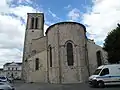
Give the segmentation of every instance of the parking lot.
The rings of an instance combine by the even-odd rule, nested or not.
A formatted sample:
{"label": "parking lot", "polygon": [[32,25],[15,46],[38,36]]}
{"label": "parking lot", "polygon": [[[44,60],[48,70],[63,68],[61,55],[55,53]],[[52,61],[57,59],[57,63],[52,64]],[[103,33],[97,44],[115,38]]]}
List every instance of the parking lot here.
{"label": "parking lot", "polygon": [[84,90],[102,90],[100,89],[105,90],[120,90],[120,86],[108,86],[104,88],[90,88],[87,83],[77,84],[62,84],[64,85],[56,84],[50,84],[36,83],[29,83],[19,82],[15,82],[14,85],[16,89],[17,90],[81,90],[79,89]]}

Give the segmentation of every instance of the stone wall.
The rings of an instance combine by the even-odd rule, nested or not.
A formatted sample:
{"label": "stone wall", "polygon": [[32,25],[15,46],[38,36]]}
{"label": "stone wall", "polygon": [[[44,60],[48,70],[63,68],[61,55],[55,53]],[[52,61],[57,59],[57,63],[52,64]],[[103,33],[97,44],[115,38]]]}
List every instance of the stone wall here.
{"label": "stone wall", "polygon": [[[27,78],[27,72],[28,68],[26,67],[28,63],[27,64],[27,59],[30,58],[31,52],[31,47],[32,39],[34,39],[39,38],[44,36],[44,32],[43,28],[44,24],[44,15],[41,13],[28,13],[27,20],[27,22],[25,34],[24,45],[23,55],[23,59],[22,74],[23,80],[26,80]],[[34,29],[31,29],[31,19],[32,17],[37,18],[35,17],[39,18],[38,21],[39,21],[38,24],[38,28],[36,29],[32,28]]]}
{"label": "stone wall", "polygon": [[[29,67],[28,72],[28,77],[27,75],[28,79],[27,77],[28,82],[47,82],[47,51],[45,50],[35,55],[30,58],[29,57],[28,64],[29,64],[28,67]],[[38,58],[39,58],[39,70],[35,70],[35,59]]]}
{"label": "stone wall", "polygon": [[[72,83],[83,82],[87,80],[88,76],[88,72],[85,59],[85,42],[86,38],[85,35],[85,31],[83,27],[81,25],[73,23],[67,23],[63,24],[59,24],[52,27],[50,29],[47,34],[48,40],[48,45],[51,45],[52,49],[52,57],[53,66],[51,67],[49,67],[49,76],[51,83],[60,83],[60,79],[61,79],[61,83]],[[72,66],[68,66],[67,61],[66,44],[67,42],[71,42],[73,46],[74,61],[74,65]]]}
{"label": "stone wall", "polygon": [[45,45],[47,45],[46,41],[46,37],[45,36],[37,39],[33,39],[31,45],[31,50],[30,48],[31,52],[31,56],[32,56],[37,53],[39,53],[45,50],[46,50],[47,46]]}
{"label": "stone wall", "polygon": [[97,59],[96,52],[100,50],[101,52],[102,58],[101,56],[102,62],[102,64],[108,64],[107,57],[107,52],[104,51],[101,46],[96,45],[94,41],[90,40],[87,41],[88,53],[88,58],[90,71],[90,75],[93,74],[93,73],[98,66],[97,65]]}
{"label": "stone wall", "polygon": [[58,37],[57,32],[58,34],[57,29],[57,27],[53,27],[55,28],[51,28],[53,29],[51,30],[50,31],[47,35],[47,41],[48,41],[47,45],[49,46],[50,45],[52,49],[52,67],[50,67],[50,51],[48,48],[48,65],[49,79],[50,83],[59,83],[59,59],[58,52],[59,54],[58,49]]}

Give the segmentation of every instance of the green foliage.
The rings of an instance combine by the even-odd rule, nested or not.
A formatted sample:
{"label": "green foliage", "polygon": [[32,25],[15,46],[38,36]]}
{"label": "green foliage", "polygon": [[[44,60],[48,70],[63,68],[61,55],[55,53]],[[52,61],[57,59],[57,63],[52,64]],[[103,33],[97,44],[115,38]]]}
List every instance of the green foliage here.
{"label": "green foliage", "polygon": [[118,63],[120,60],[120,27],[118,26],[117,28],[111,31],[108,35],[105,40],[104,47],[103,49],[108,52],[108,61],[111,63]]}

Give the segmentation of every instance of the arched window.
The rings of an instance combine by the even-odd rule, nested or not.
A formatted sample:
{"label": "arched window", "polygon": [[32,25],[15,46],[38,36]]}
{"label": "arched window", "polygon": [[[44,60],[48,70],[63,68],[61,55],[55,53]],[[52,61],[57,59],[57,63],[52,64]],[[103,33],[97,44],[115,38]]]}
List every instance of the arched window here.
{"label": "arched window", "polygon": [[72,43],[68,42],[70,43],[67,43],[67,60],[68,66],[73,66],[74,62],[73,57],[73,47]]}
{"label": "arched window", "polygon": [[35,61],[35,70],[39,70],[39,58],[36,58]]}
{"label": "arched window", "polygon": [[35,23],[35,29],[38,29],[38,18],[34,19],[36,20]]}
{"label": "arched window", "polygon": [[31,18],[31,29],[34,29],[34,18]]}
{"label": "arched window", "polygon": [[50,58],[50,67],[52,67],[52,48],[53,47],[49,46],[49,50]]}
{"label": "arched window", "polygon": [[97,58],[97,62],[98,66],[102,65],[101,55],[101,51],[97,51],[96,54]]}

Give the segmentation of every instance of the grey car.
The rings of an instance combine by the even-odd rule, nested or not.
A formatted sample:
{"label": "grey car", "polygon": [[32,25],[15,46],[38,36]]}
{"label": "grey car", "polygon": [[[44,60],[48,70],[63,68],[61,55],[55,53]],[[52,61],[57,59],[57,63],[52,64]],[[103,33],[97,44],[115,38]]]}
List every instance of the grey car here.
{"label": "grey car", "polygon": [[0,90],[15,90],[13,86],[10,84],[6,82],[0,82]]}

